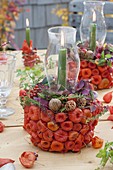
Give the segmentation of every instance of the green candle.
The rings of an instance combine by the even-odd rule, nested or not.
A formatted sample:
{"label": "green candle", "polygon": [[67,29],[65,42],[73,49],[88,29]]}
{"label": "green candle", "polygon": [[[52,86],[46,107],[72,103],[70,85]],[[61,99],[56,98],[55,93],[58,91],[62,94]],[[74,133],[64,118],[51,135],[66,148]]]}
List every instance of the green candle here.
{"label": "green candle", "polygon": [[61,88],[59,89],[64,90],[66,86],[66,58],[67,50],[65,48],[61,48],[63,49],[60,49],[59,53],[58,62],[58,85],[62,86],[61,87]]}
{"label": "green candle", "polygon": [[94,51],[96,47],[96,32],[97,26],[95,22],[96,22],[96,14],[95,10],[93,10],[92,21],[91,25],[90,26],[90,42],[89,46],[92,51]]}
{"label": "green candle", "polygon": [[29,47],[30,45],[30,34],[29,21],[27,17],[26,22],[26,40]]}
{"label": "green candle", "polygon": [[94,23],[92,23],[90,29],[90,45],[89,45],[91,50],[94,51],[96,47],[96,24]]}

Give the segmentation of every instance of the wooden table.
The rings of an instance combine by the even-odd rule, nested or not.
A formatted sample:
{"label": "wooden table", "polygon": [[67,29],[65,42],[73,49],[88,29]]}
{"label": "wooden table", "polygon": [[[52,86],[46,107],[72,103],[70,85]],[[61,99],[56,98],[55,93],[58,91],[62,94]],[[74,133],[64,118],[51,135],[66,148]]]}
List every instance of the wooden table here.
{"label": "wooden table", "polygon": [[[36,170],[88,170],[93,170],[98,167],[99,163],[100,163],[100,159],[96,158],[96,154],[98,153],[98,149],[93,149],[90,144],[87,148],[82,149],[81,153],[51,153],[40,150],[41,149],[34,147],[30,141],[30,140],[29,136],[23,128],[22,126],[23,124],[23,111],[21,106],[20,106],[18,94],[19,90],[19,82],[17,77],[15,77],[14,84],[11,94],[8,100],[8,105],[14,108],[15,110],[15,114],[11,116],[6,119],[1,120],[6,126],[4,132],[0,134],[0,157],[3,158],[10,158],[15,160],[15,164],[16,170],[23,170],[27,169],[25,168],[20,164],[19,159],[19,157],[23,151],[32,151],[36,152],[38,151],[39,156],[37,162],[36,160],[34,167],[31,169]],[[95,135],[96,135],[104,139],[104,142],[109,141],[113,141],[113,129],[111,129],[113,125],[112,121],[106,121],[107,116],[108,117],[109,113],[107,113],[107,114],[101,117],[99,123],[96,128],[95,131]],[[20,52],[17,56],[16,69],[18,68],[22,68],[21,56]],[[103,95],[107,92],[112,90],[110,89],[107,90],[99,91],[99,99],[102,100]],[[108,163],[105,169],[106,170],[112,170],[113,168],[109,163]],[[113,105],[113,100],[111,104],[109,105]]]}

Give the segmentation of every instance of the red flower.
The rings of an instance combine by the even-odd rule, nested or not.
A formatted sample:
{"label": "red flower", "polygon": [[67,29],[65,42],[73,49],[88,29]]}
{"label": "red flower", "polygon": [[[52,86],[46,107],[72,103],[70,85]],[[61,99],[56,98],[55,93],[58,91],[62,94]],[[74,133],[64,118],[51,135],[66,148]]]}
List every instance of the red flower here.
{"label": "red flower", "polygon": [[30,45],[29,47],[26,40],[24,40],[22,47],[22,49],[23,53],[30,54],[32,51],[32,40],[30,40]]}

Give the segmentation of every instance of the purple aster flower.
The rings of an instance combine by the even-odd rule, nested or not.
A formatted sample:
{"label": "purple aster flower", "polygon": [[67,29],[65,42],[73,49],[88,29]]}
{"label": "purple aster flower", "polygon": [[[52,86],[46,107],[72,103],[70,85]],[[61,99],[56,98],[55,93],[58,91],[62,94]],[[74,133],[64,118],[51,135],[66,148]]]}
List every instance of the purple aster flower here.
{"label": "purple aster flower", "polygon": [[89,95],[90,89],[84,89],[82,92],[83,95]]}
{"label": "purple aster flower", "polygon": [[85,84],[84,80],[81,80],[77,83],[76,90],[77,91],[81,90],[84,86]]}
{"label": "purple aster flower", "polygon": [[90,111],[93,112],[96,110],[96,106],[95,105],[91,105],[90,107]]}
{"label": "purple aster flower", "polygon": [[39,97],[34,97],[33,99],[40,103],[41,106],[48,108],[48,101]]}
{"label": "purple aster flower", "polygon": [[95,91],[94,92],[93,90],[94,100],[97,99],[98,95],[99,94]]}

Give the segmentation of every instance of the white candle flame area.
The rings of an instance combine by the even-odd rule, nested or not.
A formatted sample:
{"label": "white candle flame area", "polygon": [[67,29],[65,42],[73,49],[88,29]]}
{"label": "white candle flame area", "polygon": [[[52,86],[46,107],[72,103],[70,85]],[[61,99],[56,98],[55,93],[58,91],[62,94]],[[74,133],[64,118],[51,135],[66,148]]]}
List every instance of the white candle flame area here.
{"label": "white candle flame area", "polygon": [[61,46],[64,47],[64,33],[65,32],[61,31]]}
{"label": "white candle flame area", "polygon": [[93,22],[97,21],[96,20],[96,13],[97,12],[93,11]]}
{"label": "white candle flame area", "polygon": [[26,18],[26,26],[29,27],[29,20],[30,19]]}

